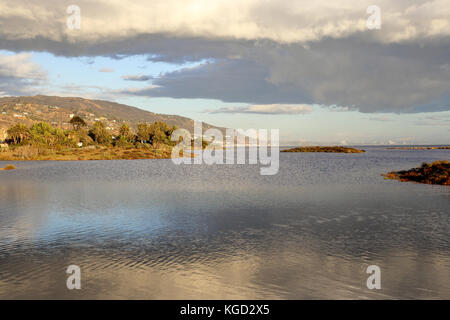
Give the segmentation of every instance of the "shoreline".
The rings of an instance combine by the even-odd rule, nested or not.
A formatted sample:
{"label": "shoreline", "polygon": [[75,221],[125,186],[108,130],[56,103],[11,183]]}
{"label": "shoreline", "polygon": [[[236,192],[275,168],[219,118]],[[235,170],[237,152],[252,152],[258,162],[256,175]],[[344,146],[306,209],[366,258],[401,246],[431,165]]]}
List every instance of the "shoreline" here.
{"label": "shoreline", "polygon": [[68,149],[58,150],[42,148],[35,148],[27,146],[0,152],[0,161],[90,161],[113,160],[138,160],[161,159],[172,159],[172,148],[168,146],[164,146],[155,148],[132,148],[109,147],[97,146],[96,148]]}
{"label": "shoreline", "polygon": [[450,186],[450,161],[443,160],[441,161],[436,161],[430,164],[428,163],[423,163],[420,167],[414,168],[407,170],[397,171],[393,171],[386,174],[381,174],[385,179],[396,180],[403,182],[412,182],[424,184]]}

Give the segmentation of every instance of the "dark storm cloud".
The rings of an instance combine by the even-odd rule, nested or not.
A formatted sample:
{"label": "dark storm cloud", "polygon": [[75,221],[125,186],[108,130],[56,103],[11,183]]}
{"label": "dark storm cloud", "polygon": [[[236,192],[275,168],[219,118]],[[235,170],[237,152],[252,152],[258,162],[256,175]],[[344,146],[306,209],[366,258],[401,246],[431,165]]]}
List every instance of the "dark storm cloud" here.
{"label": "dark storm cloud", "polygon": [[[164,74],[152,81],[153,86],[146,89],[125,89],[124,94],[157,97],[218,99],[223,101],[253,104],[310,104],[333,105],[365,112],[425,112],[450,110],[450,39],[448,5],[445,1],[380,1],[383,22],[381,30],[369,31],[365,24],[368,1],[358,3],[342,0],[325,5],[315,2],[305,6],[303,2],[272,1],[268,2],[245,0],[235,4],[225,1],[216,1],[213,7],[199,6],[201,0],[192,1],[183,5],[174,0],[145,2],[136,0],[132,6],[123,1],[95,2],[79,1],[83,18],[80,30],[68,30],[66,26],[66,4],[53,0],[41,5],[25,1],[6,2],[0,1],[0,48],[13,51],[42,51],[69,57],[85,57],[107,56],[119,59],[132,55],[146,55],[149,61],[176,63],[209,61],[198,67]],[[152,80],[148,75],[127,75],[124,80],[145,81]]]}
{"label": "dark storm cloud", "polygon": [[[204,98],[217,99],[227,102],[243,102],[253,104],[306,104],[339,105],[366,112],[417,112],[450,110],[449,90],[450,86],[450,62],[444,52],[450,50],[448,45],[441,46],[431,45],[422,47],[409,44],[381,44],[367,43],[355,37],[337,40],[328,39],[305,47],[301,45],[282,46],[269,42],[248,46],[232,59],[223,57],[225,50],[213,61],[197,67],[165,74],[153,81],[155,87],[134,91],[134,94],[157,97],[190,98]],[[231,50],[227,53],[231,57],[237,53]],[[208,57],[215,58],[212,50]]]}

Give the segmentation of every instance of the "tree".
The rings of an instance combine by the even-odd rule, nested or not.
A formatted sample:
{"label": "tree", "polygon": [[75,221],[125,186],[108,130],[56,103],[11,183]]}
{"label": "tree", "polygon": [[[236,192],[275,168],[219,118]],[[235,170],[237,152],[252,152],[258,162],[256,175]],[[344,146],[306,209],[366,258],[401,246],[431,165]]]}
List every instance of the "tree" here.
{"label": "tree", "polygon": [[30,128],[31,138],[33,143],[41,144],[45,144],[49,146],[53,145],[56,141],[57,139],[55,135],[55,128],[54,128],[49,124],[44,122],[40,122],[32,125],[31,130]]}
{"label": "tree", "polygon": [[19,123],[12,127],[7,130],[8,138],[10,140],[12,140],[13,144],[18,144],[26,141],[30,139],[31,139],[31,135],[30,131],[26,125]]}
{"label": "tree", "polygon": [[149,139],[149,126],[146,124],[148,123],[139,123],[137,127],[137,140],[143,143],[147,142]]}
{"label": "tree", "polygon": [[96,142],[100,144],[109,144],[111,141],[111,137],[108,132],[104,123],[100,121],[99,121],[94,124],[89,133],[89,136]]}
{"label": "tree", "polygon": [[73,126],[74,130],[78,131],[80,128],[85,127],[87,126],[86,122],[80,117],[79,116],[75,116],[68,122]]}
{"label": "tree", "polygon": [[149,140],[150,140],[152,144],[162,142],[160,143],[170,144],[170,139],[172,134],[175,129],[176,131],[176,127],[172,127],[165,123],[166,122],[159,121],[154,123],[149,126]]}
{"label": "tree", "polygon": [[131,130],[129,125],[125,123],[125,124],[122,125],[119,130],[119,137],[123,137],[125,140],[129,140],[129,139],[131,135]]}

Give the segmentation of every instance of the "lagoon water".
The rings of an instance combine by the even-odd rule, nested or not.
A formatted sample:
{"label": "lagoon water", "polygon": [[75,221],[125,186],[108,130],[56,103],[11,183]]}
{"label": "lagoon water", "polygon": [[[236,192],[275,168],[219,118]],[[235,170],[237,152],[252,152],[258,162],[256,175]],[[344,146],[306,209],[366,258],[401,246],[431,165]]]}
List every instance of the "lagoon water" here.
{"label": "lagoon water", "polygon": [[[63,162],[13,162],[18,170],[0,172],[0,298],[113,299],[381,299],[413,298],[436,299],[450,298],[450,187],[383,180],[382,173],[415,167],[426,161],[450,159],[450,150],[388,150],[382,147],[367,147],[364,154],[280,153],[280,172],[274,176],[260,176],[258,165],[174,165],[171,160]],[[366,267],[377,264],[381,269],[381,290],[369,290],[366,286]],[[81,267],[81,290],[68,290],[66,268],[71,264]],[[10,162],[0,162],[2,167]]]}

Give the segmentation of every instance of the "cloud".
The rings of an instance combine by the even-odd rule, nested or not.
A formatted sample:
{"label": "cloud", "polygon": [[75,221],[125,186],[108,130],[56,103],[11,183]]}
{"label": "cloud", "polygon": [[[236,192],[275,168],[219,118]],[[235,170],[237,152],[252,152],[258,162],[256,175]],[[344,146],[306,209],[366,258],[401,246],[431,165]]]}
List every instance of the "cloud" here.
{"label": "cloud", "polygon": [[328,107],[328,110],[332,112],[345,112],[352,111],[350,110],[352,109],[347,106],[339,106],[333,105]]}
{"label": "cloud", "polygon": [[47,72],[43,70],[39,65],[35,64],[32,60],[32,54],[27,53],[13,54],[12,55],[0,53],[0,95],[23,95],[36,93],[37,89],[36,87],[44,83],[47,78]]}
{"label": "cloud", "polygon": [[[319,41],[325,38],[344,38],[350,35],[367,31],[366,22],[369,16],[365,10],[373,4],[373,0],[362,0],[356,3],[352,0],[341,0],[330,2],[299,0],[295,1],[275,0],[268,1],[254,0],[242,0],[238,1],[222,0],[138,0],[131,1],[115,0],[99,0],[95,2],[84,0],[77,1],[77,5],[81,8],[81,30],[71,30],[66,26],[67,12],[67,4],[57,0],[34,3],[24,0],[17,0],[13,2],[3,1],[0,5],[0,19],[7,23],[2,24],[2,34],[4,38],[20,40],[40,39],[57,42],[64,41],[85,41],[91,43],[100,43],[114,39],[146,34],[168,34],[178,37],[194,37],[223,38],[249,40],[263,40],[267,39],[281,43],[292,43],[314,41]],[[450,20],[447,0],[402,0],[398,1],[378,0],[377,5],[381,8],[383,32],[372,33],[371,37],[380,42],[388,43],[433,38],[450,35]],[[101,17],[106,17],[112,23],[106,23]]]}
{"label": "cloud", "polygon": [[101,68],[99,71],[99,72],[106,73],[110,73],[114,72],[114,70],[107,67],[103,67],[105,68]]}
{"label": "cloud", "polygon": [[[351,0],[326,1],[244,0],[240,1],[218,0],[183,0],[125,1],[121,0],[77,1],[81,9],[81,30],[70,30],[66,25],[66,4],[56,0],[34,3],[22,0],[12,2],[0,1],[0,48],[15,51],[44,51],[66,56],[109,56],[119,59],[124,56],[140,54],[146,55],[150,61],[181,63],[187,61],[211,61],[197,68],[168,73],[152,81],[153,87],[136,90],[123,89],[124,93],[153,97],[192,98],[207,98],[246,104],[309,104],[334,105],[363,112],[391,112],[398,113],[439,111],[450,110],[450,63],[448,53],[450,49],[450,6],[447,0],[378,0],[377,5],[381,8],[382,30],[368,30],[366,26],[367,15],[366,8],[374,3],[370,0],[355,2]],[[131,76],[124,80],[149,81],[148,76]]]}
{"label": "cloud", "polygon": [[287,114],[291,115],[298,114],[307,114],[312,112],[312,107],[308,105],[290,105],[273,104],[269,105],[254,105],[242,107],[226,107],[220,108],[216,110],[206,111],[209,113],[215,114],[220,113],[229,113],[233,114],[237,113],[256,114],[278,115],[283,114]]}
{"label": "cloud", "polygon": [[450,122],[450,114],[438,114],[440,115],[434,115],[425,117],[423,118],[427,120],[438,121],[443,121]]}
{"label": "cloud", "polygon": [[121,78],[125,80],[132,81],[147,81],[153,79],[153,77],[149,75],[141,75],[137,74],[139,75],[123,75]]}
{"label": "cloud", "polygon": [[0,53],[0,76],[3,78],[10,78],[34,80],[45,80],[47,77],[47,73],[41,69],[41,67],[36,64],[32,61],[32,54],[28,53],[24,53],[8,55]]}
{"label": "cloud", "polygon": [[256,104],[311,104],[344,106],[349,110],[358,110],[362,112],[394,112],[399,113],[450,110],[450,104],[450,72],[440,67],[449,59],[441,47],[424,47],[408,45],[381,46],[373,44],[361,43],[357,38],[344,40],[325,40],[319,43],[311,44],[309,50],[300,45],[278,46],[268,43],[259,47],[249,47],[241,53],[239,59],[220,58],[193,69],[184,69],[162,75],[152,82],[156,87],[134,92],[138,95],[154,97],[192,98],[218,99],[226,102]]}
{"label": "cloud", "polygon": [[372,117],[367,118],[372,121],[376,121],[387,122],[392,121],[392,119],[388,117],[382,116],[376,116]]}

